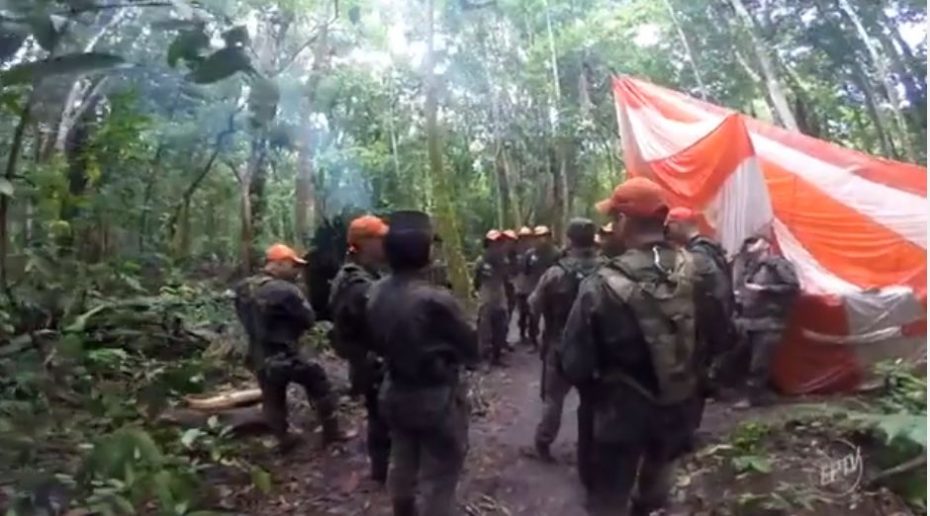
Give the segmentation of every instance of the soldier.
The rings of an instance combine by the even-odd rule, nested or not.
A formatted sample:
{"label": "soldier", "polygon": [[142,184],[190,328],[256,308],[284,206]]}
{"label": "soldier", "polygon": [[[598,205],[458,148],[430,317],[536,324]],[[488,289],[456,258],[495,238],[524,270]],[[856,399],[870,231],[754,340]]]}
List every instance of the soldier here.
{"label": "soldier", "polygon": [[[531,292],[535,289],[544,273],[560,259],[559,251],[552,242],[551,231],[547,226],[540,225],[533,228],[532,248],[524,254],[522,258],[521,269],[526,278],[527,289]],[[538,348],[539,315],[531,309],[528,332],[529,339],[534,349]]]}
{"label": "soldier", "polygon": [[[734,302],[731,271],[726,257],[726,253],[720,244],[707,237],[700,234],[696,214],[688,208],[678,207],[669,212],[666,225],[666,235],[670,241],[685,248],[692,254],[698,279],[698,314],[697,329],[700,341],[705,348],[701,351],[700,363],[704,366],[708,382],[713,382],[712,376],[716,375],[716,360],[734,347],[737,337],[733,324]],[[713,385],[707,384],[707,388],[713,391]]]}
{"label": "soldier", "polygon": [[329,303],[334,325],[333,345],[338,355],[349,362],[352,394],[363,396],[367,415],[367,446],[371,469],[371,478],[380,484],[386,482],[390,449],[390,437],[388,428],[378,410],[378,391],[383,378],[383,363],[372,351],[371,332],[367,323],[366,308],[370,286],[380,277],[379,269],[384,263],[383,239],[389,228],[379,217],[368,215],[354,219],[349,225],[347,239],[349,247],[346,261],[334,279]]}
{"label": "soldier", "polygon": [[297,346],[299,337],[316,323],[314,312],[295,282],[306,262],[300,258],[294,250],[284,244],[274,244],[266,250],[266,264],[261,273],[245,279],[236,286],[235,309],[247,335],[249,346],[248,366],[255,373],[263,398],[263,411],[269,426],[278,440],[280,450],[286,452],[300,441],[288,432],[286,394],[288,385],[293,382],[301,385],[314,405],[322,425],[324,444],[344,439],[344,435],[340,432],[336,412],[336,400],[325,372],[319,364],[306,361],[299,356]]}
{"label": "soldier", "polygon": [[[389,483],[395,516],[446,516],[452,514],[456,487],[466,454],[469,410],[464,387],[460,382],[460,367],[474,365],[479,359],[475,330],[467,320],[465,313],[450,291],[432,285],[423,277],[429,264],[432,229],[428,216],[420,212],[396,212],[390,218],[390,227],[385,238],[385,251],[392,273],[373,287],[368,306],[369,325],[379,329],[373,341],[385,360],[387,373],[380,394],[382,412],[391,429],[392,451]],[[422,478],[420,512],[417,511],[418,478]]]}
{"label": "soldier", "polygon": [[775,398],[775,393],[769,389],[769,375],[772,356],[783,335],[791,309],[800,291],[799,281],[794,266],[786,259],[772,252],[770,243],[764,238],[752,237],[743,244],[736,267],[737,327],[743,336],[751,354],[748,383],[748,396],[736,405],[740,408],[771,403]]}
{"label": "soldier", "polygon": [[569,223],[567,234],[569,245],[566,255],[544,273],[529,300],[531,308],[544,319],[545,326],[541,356],[543,361],[542,369],[541,390],[544,405],[543,414],[535,435],[535,450],[539,457],[548,462],[552,461],[550,446],[557,436],[560,428],[564,400],[571,386],[561,373],[557,351],[565,323],[582,280],[597,269],[600,263],[594,243],[596,232],[595,224],[588,219],[576,218]]}
{"label": "soldier", "polygon": [[481,354],[490,358],[492,364],[502,365],[502,352],[506,346],[508,327],[506,296],[507,273],[506,246],[506,238],[499,230],[491,230],[486,235],[483,243],[485,248],[484,254],[475,265],[474,286],[478,293],[479,303],[478,326]]}
{"label": "soldier", "polygon": [[[504,238],[504,245],[505,249],[504,254],[506,262],[506,281],[504,285],[507,304],[507,325],[508,331],[512,317],[516,309],[516,298],[515,283],[518,270],[517,267],[517,249],[518,237],[516,232],[512,230],[503,230],[502,234]],[[510,348],[509,343],[505,341],[505,347]]]}
{"label": "soldier", "polygon": [[523,266],[526,256],[533,244],[533,230],[525,226],[517,232],[518,239],[515,259],[516,271],[515,287],[519,329],[521,343],[530,344],[535,348],[535,331],[530,338],[530,324],[534,319],[528,304],[528,299],[534,287],[525,267]]}
{"label": "soldier", "polygon": [[616,188],[610,198],[598,204],[598,210],[614,218],[614,237],[625,251],[607,262],[582,282],[564,330],[559,351],[563,374],[574,385],[587,390],[593,414],[587,485],[589,513],[596,516],[626,514],[634,485],[639,488],[633,497],[633,514],[647,514],[664,506],[674,475],[675,460],[690,446],[699,411],[698,370],[694,363],[695,333],[694,271],[689,252],[673,248],[664,238],[664,224],[667,210],[660,187],[646,178],[632,178]]}

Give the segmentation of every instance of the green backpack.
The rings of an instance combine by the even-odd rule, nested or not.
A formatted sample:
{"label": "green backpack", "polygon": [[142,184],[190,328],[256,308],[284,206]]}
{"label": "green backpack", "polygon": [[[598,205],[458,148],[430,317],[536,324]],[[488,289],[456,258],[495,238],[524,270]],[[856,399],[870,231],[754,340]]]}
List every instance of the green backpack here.
{"label": "green backpack", "polygon": [[[653,395],[627,375],[620,373],[618,378],[636,388],[656,403],[663,405],[678,403],[696,395],[698,383],[698,370],[696,362],[695,301],[694,297],[695,273],[693,258],[684,250],[670,251],[655,246],[651,252],[628,252],[610,261],[600,272],[610,292],[632,310],[649,349],[655,376],[658,382],[658,393]],[[669,252],[674,252],[674,260],[668,260]]]}

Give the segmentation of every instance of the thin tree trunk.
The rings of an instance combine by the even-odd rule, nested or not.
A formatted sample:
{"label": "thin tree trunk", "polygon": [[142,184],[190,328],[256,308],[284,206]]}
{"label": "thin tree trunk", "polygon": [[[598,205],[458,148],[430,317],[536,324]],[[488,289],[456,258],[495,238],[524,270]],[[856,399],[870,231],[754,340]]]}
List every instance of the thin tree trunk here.
{"label": "thin tree trunk", "polygon": [[765,83],[779,118],[785,127],[793,131],[799,131],[798,126],[782,85],[778,78],[776,66],[764,43],[758,35],[756,22],[741,0],[730,0],[733,6],[749,36],[755,53],[760,64]]}
{"label": "thin tree trunk", "polygon": [[[34,84],[31,91],[26,100],[18,124],[15,128],[3,179],[11,185],[15,178],[17,166],[21,151],[26,128],[29,122],[36,95],[38,84]],[[9,214],[12,197],[0,193],[0,287],[8,293],[8,259],[10,243],[9,238]]]}
{"label": "thin tree trunk", "polygon": [[848,0],[837,0],[840,10],[854,26],[871,59],[884,88],[891,105],[893,115],[905,153],[905,157],[911,162],[916,162],[916,156],[911,141],[908,127],[900,107],[901,101],[896,86],[893,82],[884,57],[878,50],[872,41],[860,18]]}
{"label": "thin tree trunk", "polygon": [[701,98],[705,100],[708,98],[708,93],[693,52],[682,26],[680,23],[670,0],[663,0],[668,11],[672,22],[675,27],[685,51],[695,77],[696,82],[698,85]]}
{"label": "thin tree trunk", "polygon": [[866,73],[858,62],[853,63],[853,73],[851,77],[854,83],[862,92],[866,101],[866,107],[874,126],[883,155],[889,158],[893,159],[897,157],[897,153],[892,141],[887,132],[878,106],[876,102],[876,94]]}
{"label": "thin tree trunk", "polygon": [[457,223],[457,219],[452,201],[449,182],[443,167],[437,119],[438,104],[437,93],[437,77],[435,73],[434,35],[435,31],[435,0],[428,0],[428,44],[425,70],[426,76],[426,95],[425,104],[428,153],[433,190],[436,200],[437,215],[436,219],[439,231],[443,235],[445,243],[444,249],[448,263],[451,283],[455,292],[462,299],[468,299],[470,281],[466,263],[461,247],[461,241]]}
{"label": "thin tree trunk", "polygon": [[309,242],[315,220],[315,196],[313,178],[313,158],[312,143],[304,142],[297,147],[297,165],[295,201],[295,230],[297,239],[305,245]]}
{"label": "thin tree trunk", "polygon": [[553,197],[556,208],[554,218],[554,230],[556,240],[560,242],[566,226],[569,212],[567,195],[568,185],[566,174],[567,165],[566,160],[566,153],[562,141],[560,120],[561,100],[561,93],[556,49],[548,0],[543,2],[546,18],[547,31],[554,96],[553,100],[555,115],[552,123],[553,141],[555,145],[557,164],[553,186]]}

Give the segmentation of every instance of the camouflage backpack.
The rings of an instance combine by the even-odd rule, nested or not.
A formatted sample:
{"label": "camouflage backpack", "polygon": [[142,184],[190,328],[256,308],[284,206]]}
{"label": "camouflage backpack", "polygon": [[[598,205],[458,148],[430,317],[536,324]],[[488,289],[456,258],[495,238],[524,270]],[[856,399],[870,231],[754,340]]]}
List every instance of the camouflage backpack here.
{"label": "camouflage backpack", "polygon": [[[658,387],[656,396],[643,392],[659,404],[671,404],[683,401],[694,395],[698,384],[695,350],[696,346],[694,289],[695,275],[693,258],[683,250],[674,251],[674,259],[663,259],[662,248],[654,247],[651,254],[647,252],[629,252],[610,261],[600,272],[611,294],[617,297],[632,310],[648,347]],[[636,383],[621,374],[621,380]]]}
{"label": "camouflage backpack", "polygon": [[555,327],[560,328],[565,324],[581,284],[586,277],[596,272],[601,262],[596,256],[586,257],[566,256],[556,262],[556,266],[562,269],[565,273],[562,279],[554,287],[553,306],[549,307],[546,312]]}

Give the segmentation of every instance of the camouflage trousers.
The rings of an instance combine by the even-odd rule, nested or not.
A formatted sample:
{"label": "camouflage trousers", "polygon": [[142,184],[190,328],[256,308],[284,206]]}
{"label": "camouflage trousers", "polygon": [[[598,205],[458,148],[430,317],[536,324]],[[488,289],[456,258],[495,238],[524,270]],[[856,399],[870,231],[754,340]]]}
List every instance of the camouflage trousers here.
{"label": "camouflage trousers", "polygon": [[371,479],[383,484],[387,478],[391,447],[390,428],[381,413],[379,405],[379,391],[380,383],[371,385],[364,393],[365,408],[367,415],[367,448],[371,471]]}
{"label": "camouflage trousers", "polygon": [[516,299],[516,309],[518,313],[518,323],[521,340],[527,341],[535,347],[537,343],[539,324],[539,318],[532,313],[528,301],[529,294],[518,293]]}
{"label": "camouflage trousers", "polygon": [[582,388],[578,389],[579,399],[579,405],[577,411],[577,427],[578,439],[576,451],[576,461],[579,477],[582,484],[585,488],[589,488],[591,484],[591,479],[593,468],[593,458],[592,454],[593,442],[593,434],[594,414],[590,395]]}
{"label": "camouflage trousers", "polygon": [[[469,409],[464,389],[451,388],[452,395],[442,395],[439,390],[401,397],[393,396],[393,403],[389,402],[392,394],[382,394],[382,402],[391,431],[391,467],[389,477],[389,488],[395,506],[419,506],[420,511],[411,513],[426,516],[450,516],[455,513],[455,492],[464,463],[468,445],[468,425]],[[418,492],[420,496],[418,505],[416,499]],[[447,401],[437,403],[442,397]]]}
{"label": "camouflage trousers", "polygon": [[505,307],[495,304],[484,304],[479,308],[478,319],[478,326],[479,348],[482,354],[493,362],[499,362],[502,354],[507,345],[508,321],[508,313]]}
{"label": "camouflage trousers", "polygon": [[698,397],[670,406],[656,406],[628,387],[618,386],[611,392],[598,392],[590,398],[592,415],[590,452],[586,458],[589,469],[585,482],[588,495],[588,512],[593,516],[626,515],[631,513],[630,503],[632,499],[632,514],[645,515],[664,507],[673,484],[677,460],[693,442],[693,436],[702,406]]}
{"label": "camouflage trousers", "polygon": [[560,428],[565,398],[571,389],[571,384],[565,379],[560,370],[555,353],[548,353],[542,366],[545,370],[543,376],[543,412],[541,420],[536,429],[535,440],[538,444],[549,445],[554,442],[558,435]]}
{"label": "camouflage trousers", "polygon": [[747,383],[749,388],[753,390],[758,390],[765,389],[769,384],[769,380],[771,368],[771,363],[776,349],[781,340],[782,334],[782,330],[763,330],[761,331],[750,331],[747,335],[747,342],[750,350],[751,356],[749,363],[749,375]]}
{"label": "camouflage trousers", "polygon": [[290,383],[296,383],[302,386],[308,398],[314,406],[320,420],[325,427],[335,421],[336,400],[324,369],[317,363],[306,361],[294,353],[276,353],[266,358],[255,374],[262,393],[262,409],[268,425],[277,437],[282,438],[287,434],[288,427],[287,418],[287,388]]}

